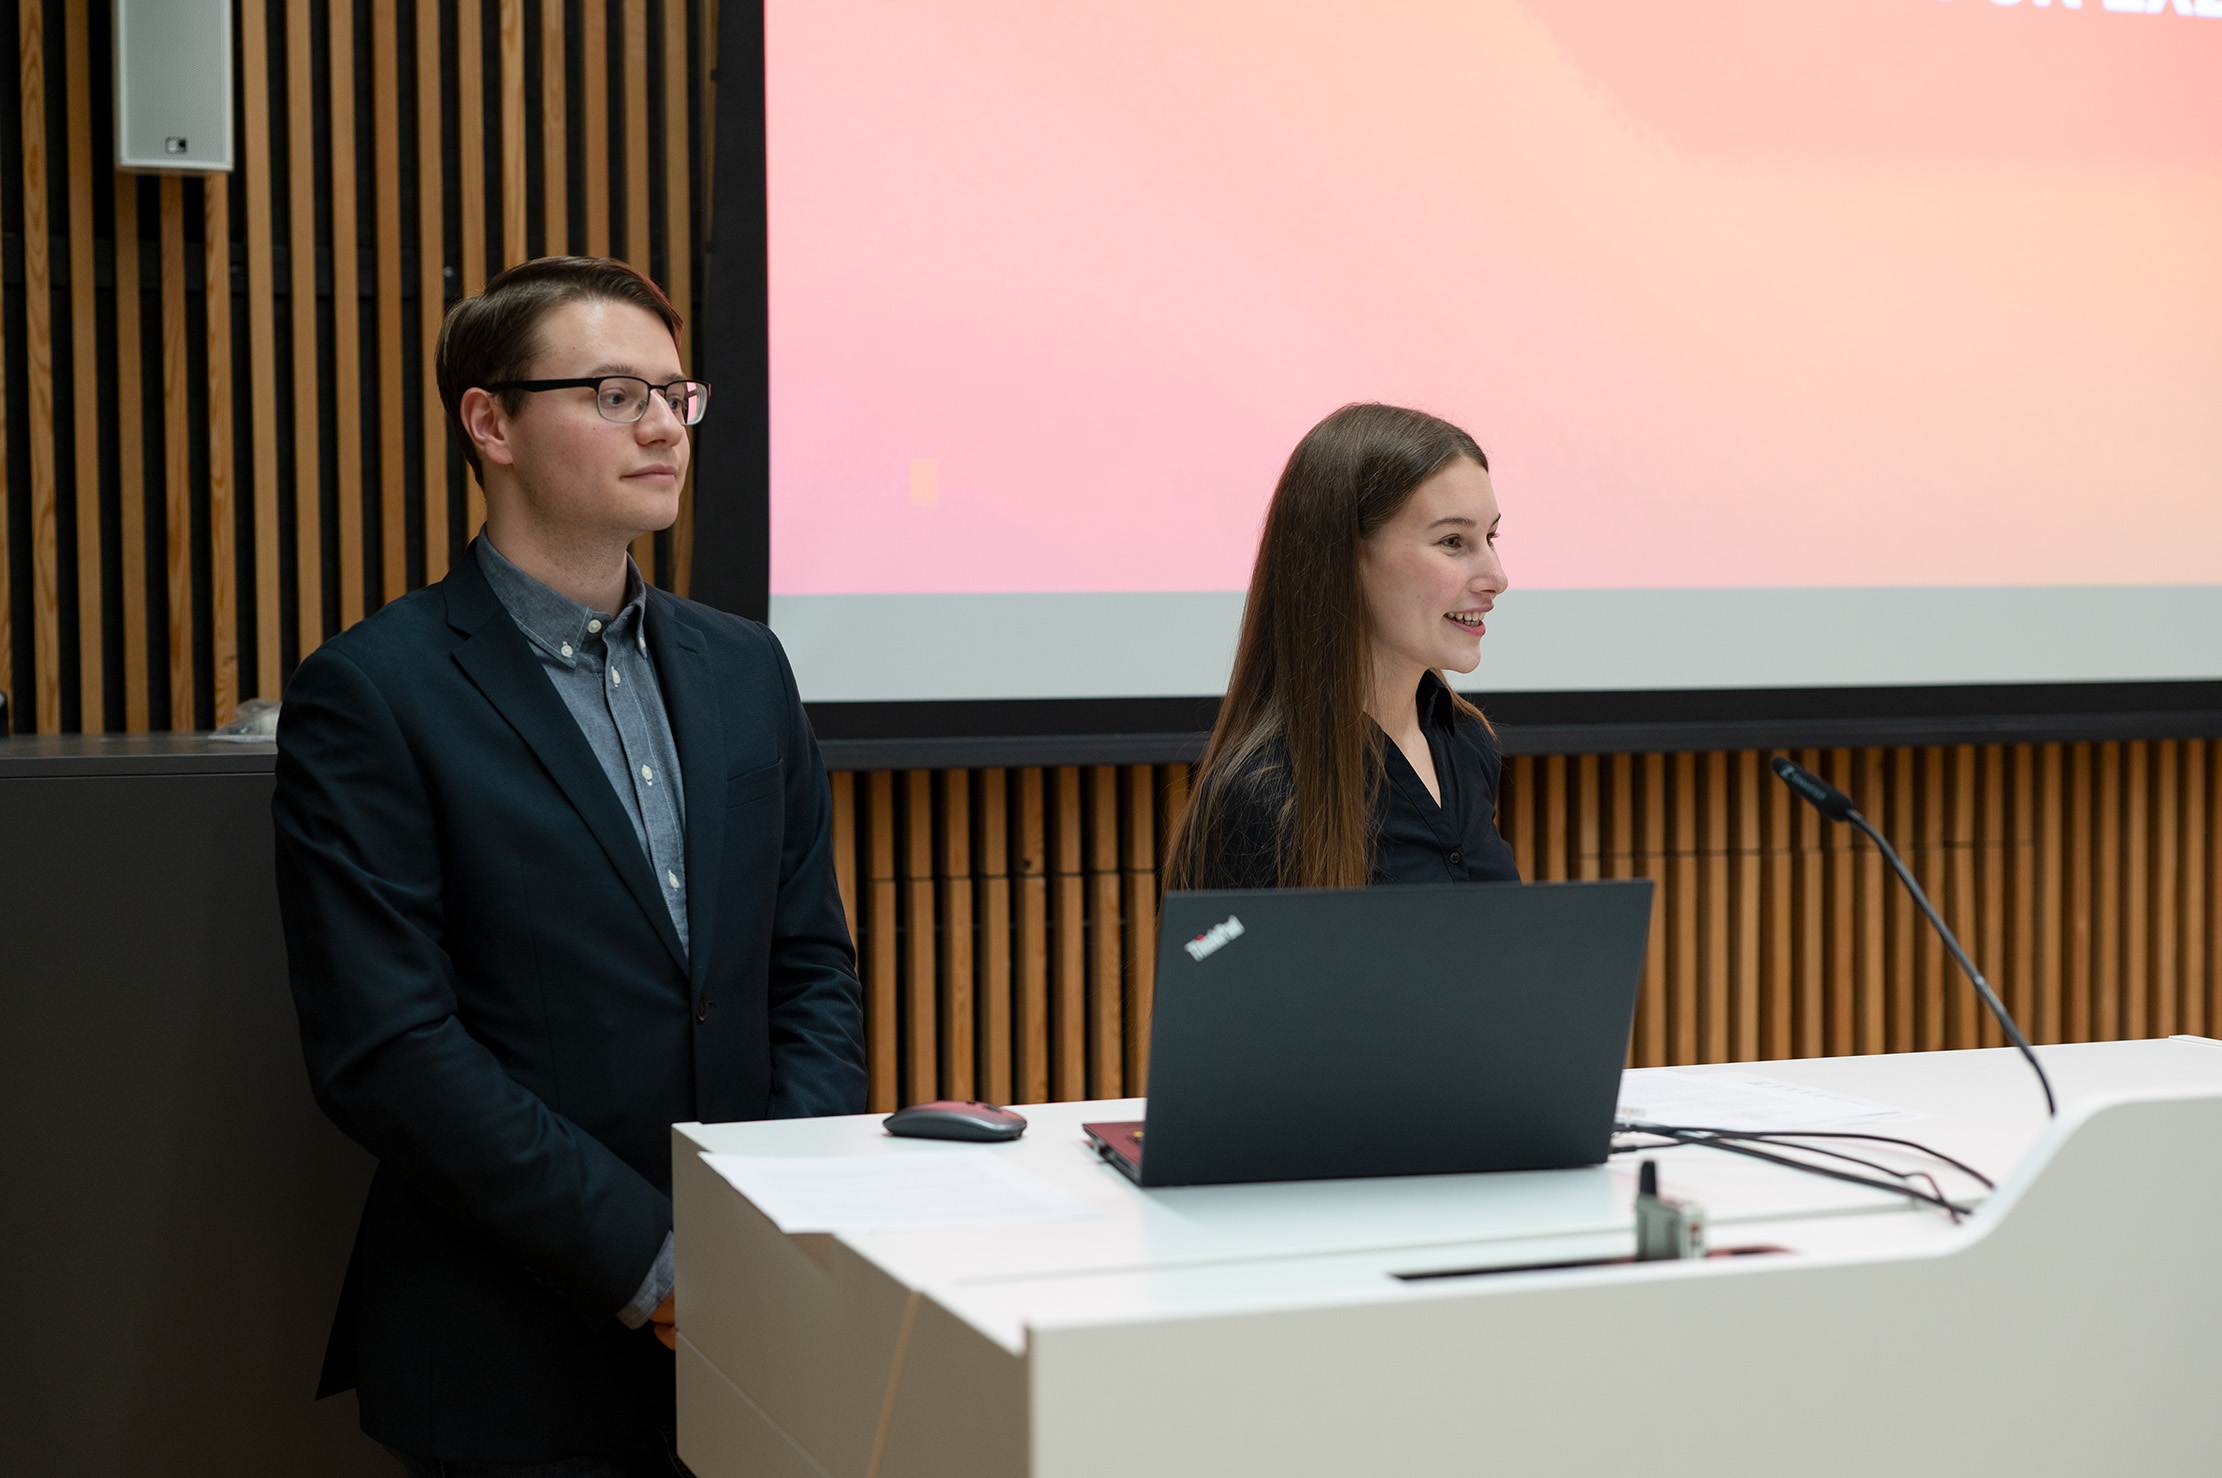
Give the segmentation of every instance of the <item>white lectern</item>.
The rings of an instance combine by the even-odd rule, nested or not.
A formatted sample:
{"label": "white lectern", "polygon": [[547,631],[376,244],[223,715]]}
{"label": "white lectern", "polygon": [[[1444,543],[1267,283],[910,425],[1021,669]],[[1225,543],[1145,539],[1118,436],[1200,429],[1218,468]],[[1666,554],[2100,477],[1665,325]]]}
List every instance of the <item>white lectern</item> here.
{"label": "white lectern", "polygon": [[680,1453],[701,1478],[1140,1478],[1144,1475],[1583,1474],[2211,1474],[2222,1471],[2222,1432],[2212,1420],[2222,1356],[2222,1042],[2184,1038],[2040,1048],[2063,1102],[2051,1123],[2025,1066],[2007,1049],[1721,1066],[1895,1105],[1927,1117],[1886,1126],[1990,1172],[2000,1188],[1961,1226],[1906,1200],[1694,1147],[1658,1155],[1666,1190],[1707,1208],[1714,1247],[1778,1246],[1771,1254],[1490,1273],[1627,1255],[1635,1163],[1566,1171],[1139,1191],[1086,1150],[1079,1123],[1142,1116],[1141,1100],[1029,1107],[1030,1133],[997,1151],[1093,1204],[1095,1219],[894,1234],[786,1235],[701,1160],[699,1151],[781,1155],[939,1154],[947,1145],[887,1138],[875,1116],[674,1128]]}

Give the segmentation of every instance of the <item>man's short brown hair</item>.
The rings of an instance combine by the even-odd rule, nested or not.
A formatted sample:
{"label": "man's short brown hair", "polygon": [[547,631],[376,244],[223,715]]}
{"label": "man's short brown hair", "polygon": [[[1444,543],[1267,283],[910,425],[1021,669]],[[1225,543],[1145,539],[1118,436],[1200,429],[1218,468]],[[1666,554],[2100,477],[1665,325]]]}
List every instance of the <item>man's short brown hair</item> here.
{"label": "man's short brown hair", "polygon": [[[480,295],[458,301],[447,313],[440,332],[436,354],[436,375],[449,429],[474,472],[481,470],[477,448],[460,424],[460,399],[466,390],[526,377],[541,345],[540,325],[548,313],[569,302],[595,300],[631,304],[657,315],[677,342],[684,320],[660,288],[631,265],[609,258],[565,256],[535,259],[511,267],[494,276]],[[524,391],[501,392],[502,407],[513,416],[520,407]]]}

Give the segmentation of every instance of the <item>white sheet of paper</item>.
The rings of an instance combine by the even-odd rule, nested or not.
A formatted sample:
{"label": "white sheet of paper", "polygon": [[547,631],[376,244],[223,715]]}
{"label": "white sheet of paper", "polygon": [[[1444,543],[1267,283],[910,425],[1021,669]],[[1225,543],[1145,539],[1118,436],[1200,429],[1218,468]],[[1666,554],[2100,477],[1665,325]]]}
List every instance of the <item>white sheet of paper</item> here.
{"label": "white sheet of paper", "polygon": [[1821,1128],[1844,1128],[1928,1118],[1922,1113],[1745,1072],[1697,1072],[1656,1068],[1624,1071],[1619,1097],[1619,1115],[1674,1126],[1786,1131]]}
{"label": "white sheet of paper", "polygon": [[901,1231],[1099,1217],[1099,1209],[1049,1181],[985,1149],[953,1147],[928,1150],[848,1156],[782,1157],[702,1152],[702,1159],[786,1232]]}

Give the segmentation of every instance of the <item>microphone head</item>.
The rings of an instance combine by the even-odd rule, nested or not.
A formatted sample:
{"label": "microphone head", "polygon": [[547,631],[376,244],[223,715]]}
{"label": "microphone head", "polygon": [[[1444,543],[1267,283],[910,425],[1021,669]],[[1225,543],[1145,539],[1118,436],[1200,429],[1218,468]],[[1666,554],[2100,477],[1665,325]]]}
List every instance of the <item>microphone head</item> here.
{"label": "microphone head", "polygon": [[1830,819],[1842,822],[1850,820],[1859,813],[1849,797],[1820,777],[1784,755],[1778,755],[1771,762],[1771,769],[1790,789]]}

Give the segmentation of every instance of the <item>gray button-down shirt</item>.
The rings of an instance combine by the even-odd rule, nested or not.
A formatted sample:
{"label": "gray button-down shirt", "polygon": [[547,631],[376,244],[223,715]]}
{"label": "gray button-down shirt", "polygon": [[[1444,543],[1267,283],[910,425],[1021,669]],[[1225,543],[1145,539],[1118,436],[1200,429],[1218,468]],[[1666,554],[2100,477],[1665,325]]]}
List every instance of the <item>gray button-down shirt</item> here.
{"label": "gray button-down shirt", "polygon": [[688,946],[683,787],[675,744],[645,632],[646,610],[644,584],[628,556],[624,604],[614,615],[593,611],[517,568],[482,535],[477,542],[482,569],[501,602],[521,630],[588,741],[628,815],[655,874],[683,950]]}
{"label": "gray button-down shirt", "polygon": [[[512,564],[483,534],[477,541],[481,568],[504,607],[524,635],[588,741],[628,815],[657,877],[683,951],[688,947],[683,788],[675,744],[645,632],[645,585],[628,555],[624,603],[615,615],[596,612],[552,589]],[[638,1329],[670,1293],[675,1283],[674,1242],[669,1234],[631,1302],[617,1315],[622,1323]]]}

